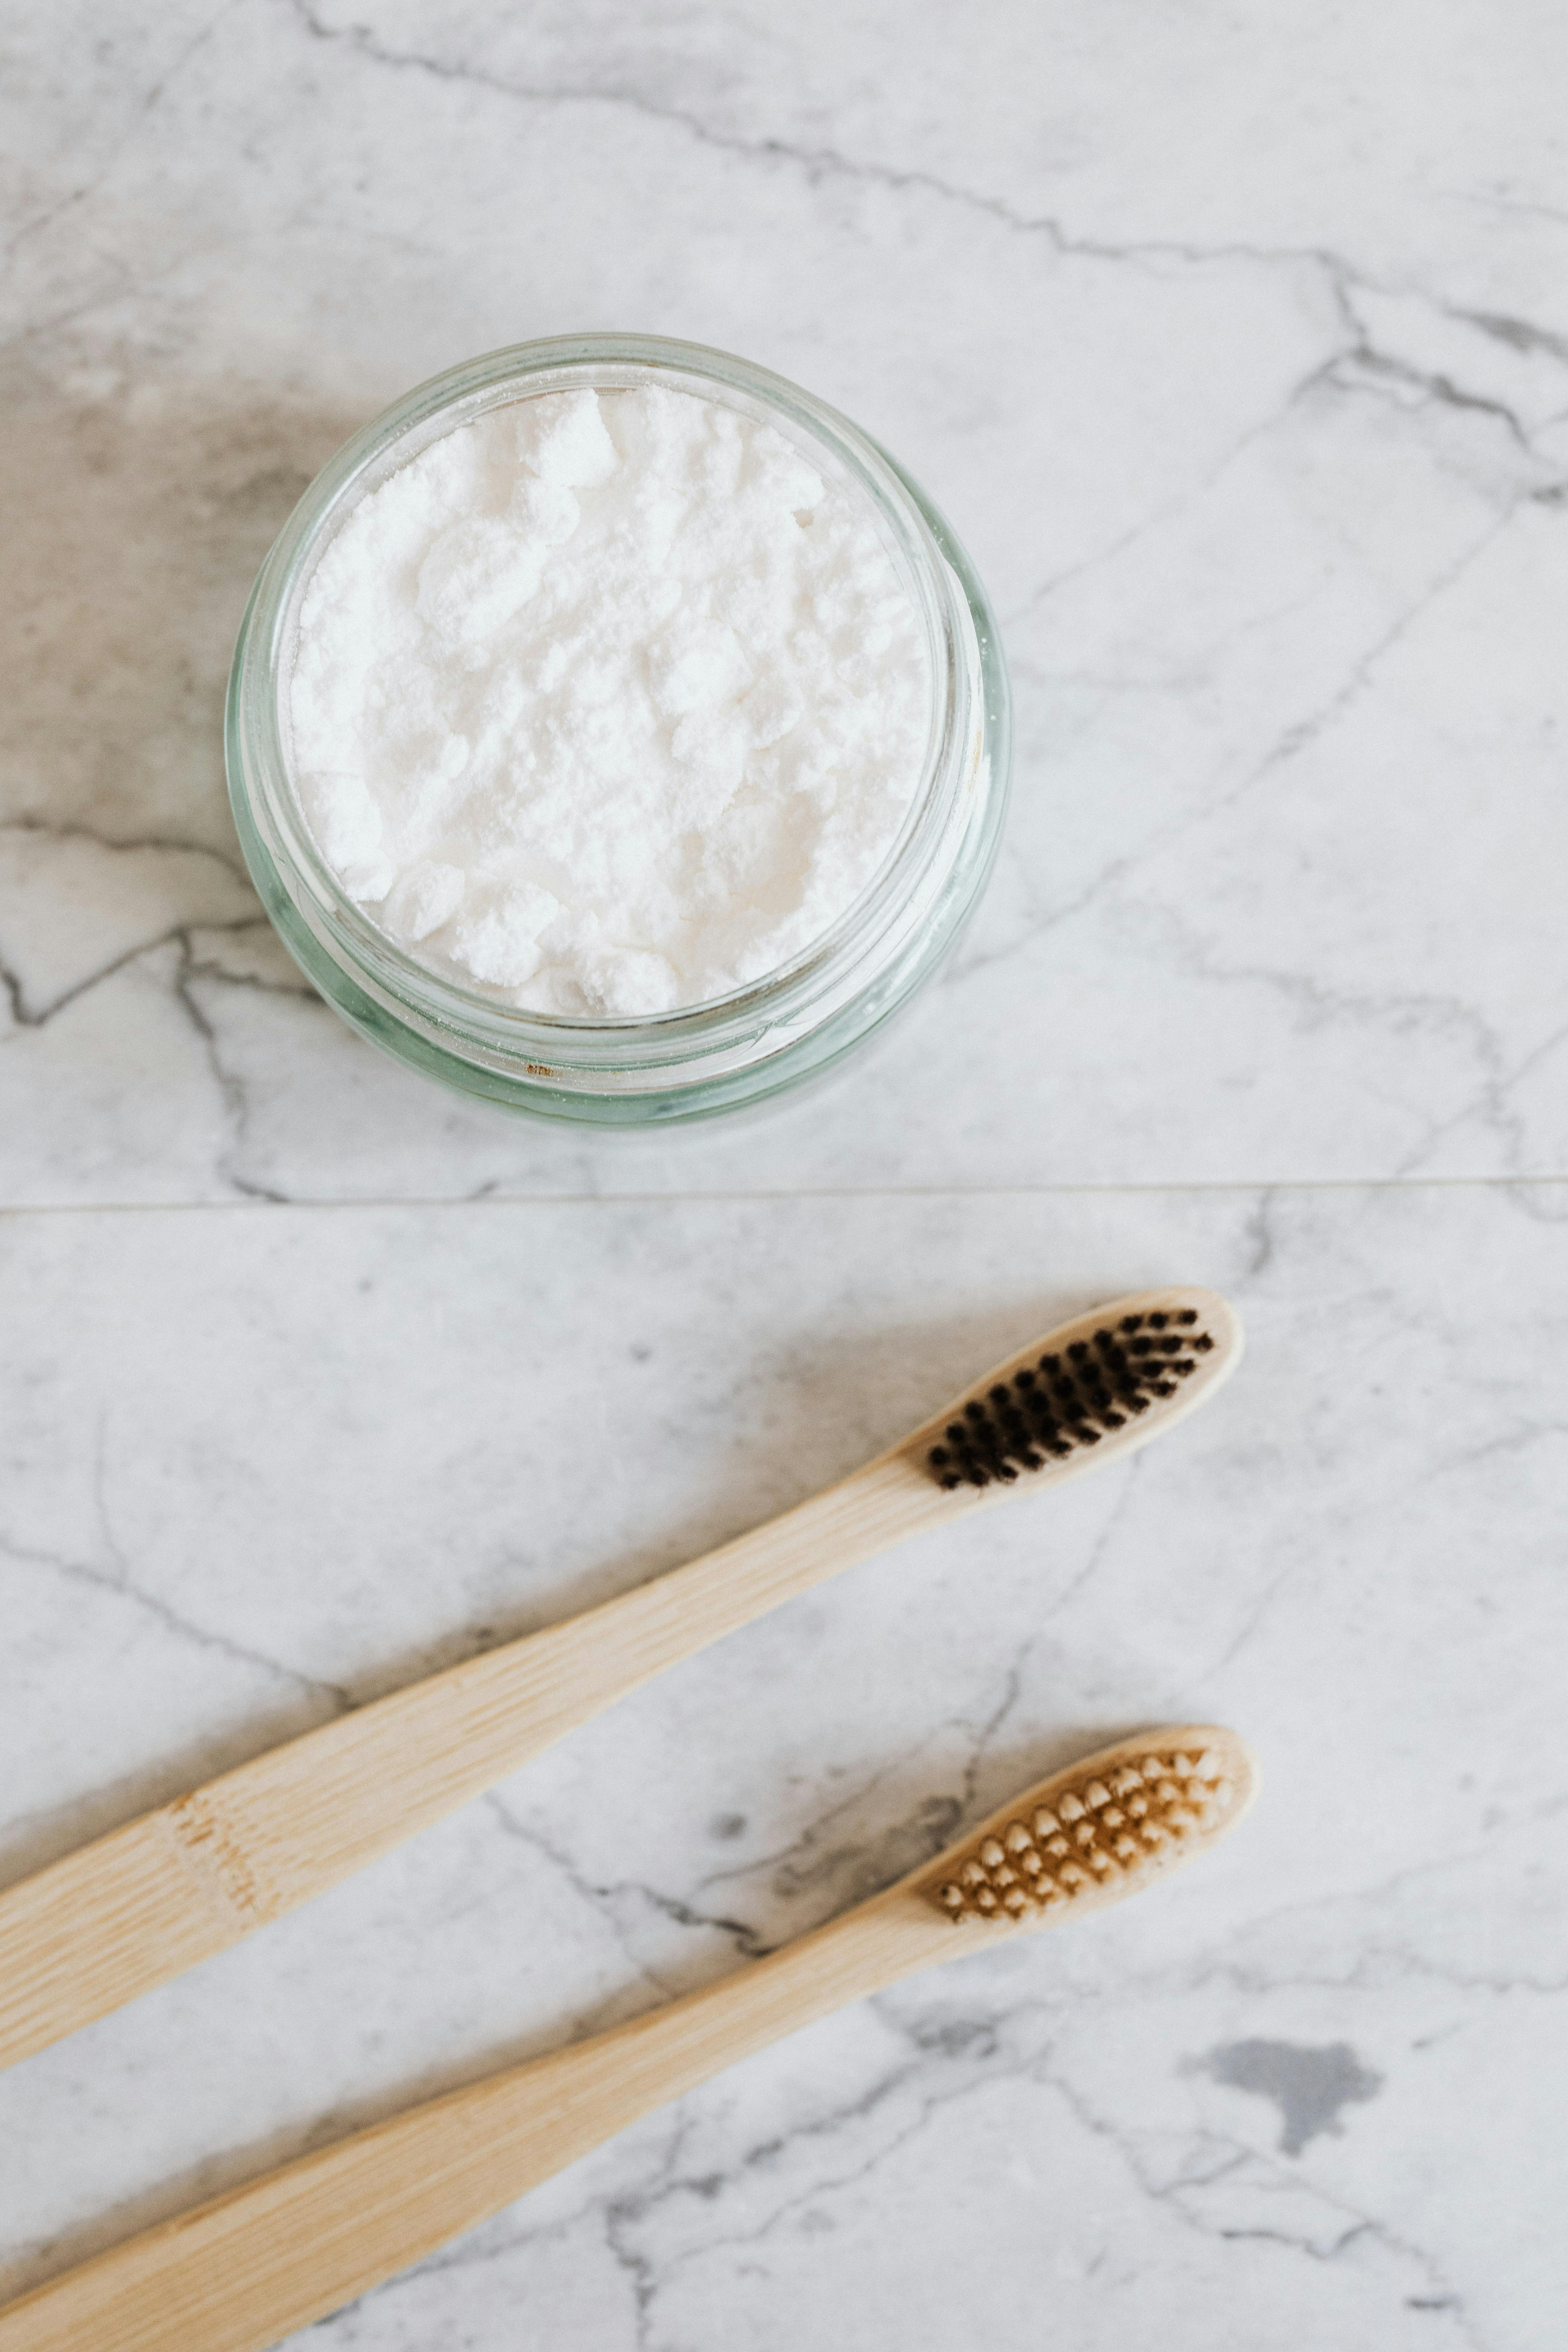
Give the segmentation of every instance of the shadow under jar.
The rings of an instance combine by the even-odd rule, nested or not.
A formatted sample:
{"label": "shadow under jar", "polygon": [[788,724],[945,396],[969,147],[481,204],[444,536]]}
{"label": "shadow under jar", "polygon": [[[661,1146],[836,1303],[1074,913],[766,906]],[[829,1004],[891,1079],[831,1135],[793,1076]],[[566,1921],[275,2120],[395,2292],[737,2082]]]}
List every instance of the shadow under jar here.
{"label": "shadow under jar", "polygon": [[[461,1091],[527,1114],[599,1126],[633,1127],[692,1121],[759,1102],[831,1066],[890,1017],[930,978],[973,909],[994,859],[1007,793],[1010,695],[994,617],[961,544],[916,484],[873,441],[835,411],[782,378],[722,352],[664,339],[602,334],[528,342],[484,356],[418,386],[347,443],[309,488],[262,565],[240,628],[227,693],[226,751],[230,793],[244,855],[271,920],[300,968],[350,1024],[390,1054]],[[556,391],[613,392],[653,383],[730,406],[773,427],[862,491],[923,632],[932,689],[924,758],[901,830],[874,879],[833,925],[792,961],[728,995],[658,1014],[581,1017],[519,1009],[428,969],[358,908],[317,846],[291,776],[288,703],[300,610],[319,558],[358,502],[438,438],[502,405]]]}

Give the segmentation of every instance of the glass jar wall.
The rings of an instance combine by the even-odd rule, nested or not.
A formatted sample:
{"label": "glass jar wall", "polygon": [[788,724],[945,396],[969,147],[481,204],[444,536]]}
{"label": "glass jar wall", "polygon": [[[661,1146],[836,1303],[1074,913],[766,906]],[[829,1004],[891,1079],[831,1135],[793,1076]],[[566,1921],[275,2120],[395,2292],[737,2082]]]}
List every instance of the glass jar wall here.
{"label": "glass jar wall", "polygon": [[[342,1017],[384,1050],[456,1088],[527,1114],[614,1128],[695,1120],[759,1101],[833,1065],[885,1022],[930,978],[971,912],[994,861],[1006,798],[1009,760],[1009,688],[993,614],[962,547],[918,487],[873,441],[824,404],[769,372],[699,346],[645,337],[595,335],[525,343],[482,357],[417,387],[348,443],[311,485],[262,566],[242,624],[230,677],[226,744],[231,797],[244,853],[268,914],[295,960]],[[437,438],[507,403],[572,388],[613,391],[654,381],[767,422],[862,488],[924,630],[933,689],[925,761],[902,831],[877,877],[842,918],[792,961],[727,997],[652,1016],[577,1017],[520,1010],[436,973],[405,950],[350,898],[313,840],[289,772],[286,705],[300,607],[318,558],[355,504]]]}

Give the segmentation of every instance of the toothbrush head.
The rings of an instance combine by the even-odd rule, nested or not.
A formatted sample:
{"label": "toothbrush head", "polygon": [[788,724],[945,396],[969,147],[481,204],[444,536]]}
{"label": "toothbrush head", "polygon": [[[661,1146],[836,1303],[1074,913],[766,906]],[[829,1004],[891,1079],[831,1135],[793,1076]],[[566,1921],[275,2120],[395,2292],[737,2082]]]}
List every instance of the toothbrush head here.
{"label": "toothbrush head", "polygon": [[1137,1890],[1157,1873],[1204,1850],[1237,1823],[1256,1795],[1258,1773],[1249,1750],[1237,1734],[1220,1727],[1186,1726],[1147,1732],[1100,1751],[1030,1790],[915,1876],[914,1885],[955,1925],[1037,1926],[1076,1916]]}
{"label": "toothbrush head", "polygon": [[1141,1445],[1190,1412],[1229,1378],[1242,1354],[1243,1330],[1235,1311],[1220,1295],[1196,1286],[1138,1294],[1074,1319],[991,1372],[899,1449],[943,1491],[970,1498],[988,1486],[1000,1491],[1023,1480],[1054,1481]]}

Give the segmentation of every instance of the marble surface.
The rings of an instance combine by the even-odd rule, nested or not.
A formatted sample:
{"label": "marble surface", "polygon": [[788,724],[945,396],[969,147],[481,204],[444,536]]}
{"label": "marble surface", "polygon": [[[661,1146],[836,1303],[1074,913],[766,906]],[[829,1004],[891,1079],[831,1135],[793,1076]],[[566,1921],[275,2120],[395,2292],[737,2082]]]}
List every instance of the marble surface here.
{"label": "marble surface", "polygon": [[[670,1675],[351,1885],[0,2080],[0,2288],[9,2291],[337,2129],[645,2008],[826,1918],[1060,1760],[1142,1721],[1212,1715],[1254,1738],[1267,1786],[1252,1824],[1200,1870],[1072,1935],[965,1959],[749,2062],[302,2338],[331,2352],[790,2352],[802,2344],[1194,2352],[1541,2352],[1565,2301],[1562,1360],[1568,1329],[1568,1021],[1561,989],[1568,600],[1568,19],[1541,0],[1340,8],[799,5],[82,5],[8,18],[0,339],[0,1876],[10,1879],[291,1730],[661,1570],[840,1474],[1059,1313],[1155,1279],[1215,1282],[1247,1318],[1249,1360],[1215,1410],[1136,1462],[864,1566]],[[941,983],[842,1078],[754,1122],[677,1140],[584,1141],[464,1106],[379,1059],[310,995],[258,915],[225,813],[218,717],[247,582],[297,493],[342,436],[419,375],[499,342],[580,325],[660,330],[741,350],[837,401],[912,466],[968,540],[1002,613],[1019,700],[1017,795],[997,880]]]}

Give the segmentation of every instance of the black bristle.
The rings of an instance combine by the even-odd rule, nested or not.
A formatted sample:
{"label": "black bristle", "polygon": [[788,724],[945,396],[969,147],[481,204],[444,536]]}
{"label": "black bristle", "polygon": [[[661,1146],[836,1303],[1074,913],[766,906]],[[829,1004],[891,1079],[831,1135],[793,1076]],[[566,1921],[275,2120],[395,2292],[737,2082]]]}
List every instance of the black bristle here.
{"label": "black bristle", "polygon": [[1040,1359],[963,1405],[961,1415],[926,1454],[931,1475],[944,1492],[1016,1483],[1021,1471],[1037,1471],[1128,1426],[1129,1418],[1143,1415],[1156,1401],[1175,1397],[1178,1384],[1199,1369],[1198,1359],[1213,1352],[1217,1342],[1201,1326],[1197,1308],[1128,1314]]}

